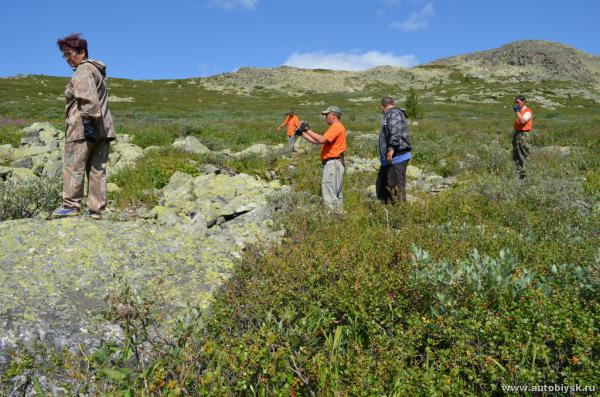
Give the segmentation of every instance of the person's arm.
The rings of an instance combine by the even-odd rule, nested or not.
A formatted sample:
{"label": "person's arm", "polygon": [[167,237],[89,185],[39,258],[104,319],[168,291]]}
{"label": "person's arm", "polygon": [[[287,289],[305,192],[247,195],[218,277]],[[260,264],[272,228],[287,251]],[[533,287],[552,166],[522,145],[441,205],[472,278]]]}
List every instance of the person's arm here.
{"label": "person's arm", "polygon": [[287,125],[289,121],[289,116],[275,129],[278,131],[283,127]]}
{"label": "person's arm", "polygon": [[82,119],[94,120],[98,119],[102,116],[100,103],[93,73],[84,67],[79,67],[75,72],[72,79],[73,84],[74,96],[77,102]]}
{"label": "person's arm", "polygon": [[[324,136],[319,134],[315,132],[311,129],[309,129],[309,130],[303,133],[303,136],[310,142],[317,144],[324,144],[328,141],[327,140]],[[313,139],[312,140],[307,138],[309,137]]]}
{"label": "person's arm", "polygon": [[391,161],[395,152],[395,148],[399,146],[403,136],[406,132],[407,126],[406,120],[402,112],[394,112],[390,114],[390,118],[386,124],[387,128],[386,133],[386,142],[389,149],[386,155],[386,160]]}
{"label": "person's arm", "polygon": [[519,122],[519,123],[524,124],[528,122],[531,118],[531,113],[528,109],[522,116],[520,113],[516,113],[516,116]]}

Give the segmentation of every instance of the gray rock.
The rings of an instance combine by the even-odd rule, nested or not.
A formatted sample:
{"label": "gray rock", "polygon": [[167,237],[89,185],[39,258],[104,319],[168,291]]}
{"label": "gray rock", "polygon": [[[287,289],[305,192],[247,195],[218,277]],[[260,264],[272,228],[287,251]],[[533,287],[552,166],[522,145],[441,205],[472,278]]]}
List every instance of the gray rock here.
{"label": "gray rock", "polygon": [[41,173],[42,176],[50,178],[53,178],[62,174],[63,170],[63,162],[59,160],[53,160],[51,159],[45,164]]}
{"label": "gray rock", "polygon": [[184,138],[180,138],[175,141],[172,146],[177,149],[191,153],[198,154],[205,154],[210,153],[210,149],[205,146],[194,136],[187,136]]}
{"label": "gray rock", "polygon": [[120,191],[121,190],[119,186],[114,183],[107,183],[107,192],[110,193],[115,193]]}
{"label": "gray rock", "polygon": [[414,179],[420,179],[423,175],[423,171],[417,167],[410,165],[408,165],[407,170],[407,178]]}
{"label": "gray rock", "polygon": [[152,209],[151,213],[155,216],[158,224],[164,226],[173,226],[182,222],[177,213],[175,209],[162,206],[157,206]]}
{"label": "gray rock", "polygon": [[255,155],[264,156],[269,155],[272,153],[282,153],[285,147],[283,144],[273,145],[259,144],[255,144],[242,151],[233,154],[233,157],[239,158],[251,155]]}
{"label": "gray rock", "polygon": [[0,145],[0,163],[7,162],[11,160],[12,158],[12,153],[14,149],[11,144],[6,144],[4,145]]}
{"label": "gray rock", "polygon": [[41,175],[48,161],[49,156],[47,155],[39,155],[31,158],[32,162],[33,163],[31,168],[34,173],[39,176]]}
{"label": "gray rock", "polygon": [[359,173],[363,172],[370,173],[376,172],[380,167],[380,161],[377,159],[370,159],[351,156],[346,159],[346,172],[350,174],[355,173]]}
{"label": "gray rock", "polygon": [[221,169],[220,169],[212,164],[203,164],[199,167],[199,171],[202,173],[207,174],[217,174],[221,173]]}
{"label": "gray rock", "polygon": [[0,178],[1,180],[5,180],[11,176],[13,170],[9,167],[3,166],[0,165]]}
{"label": "gray rock", "polygon": [[34,174],[32,170],[25,168],[12,168],[11,180],[15,182],[26,182],[38,179],[38,177]]}
{"label": "gray rock", "polygon": [[24,158],[20,158],[22,159],[12,161],[11,166],[11,167],[18,168],[26,168],[31,169],[33,166],[33,161],[31,157],[28,157]]}
{"label": "gray rock", "polygon": [[18,160],[39,155],[47,154],[57,149],[44,146],[23,146],[25,147],[20,147],[16,149],[12,152],[12,160]]}
{"label": "gray rock", "polygon": [[118,142],[112,146],[113,150],[109,157],[109,169],[113,172],[118,171],[126,167],[133,166],[138,159],[144,155],[143,149],[133,144],[129,143]]}

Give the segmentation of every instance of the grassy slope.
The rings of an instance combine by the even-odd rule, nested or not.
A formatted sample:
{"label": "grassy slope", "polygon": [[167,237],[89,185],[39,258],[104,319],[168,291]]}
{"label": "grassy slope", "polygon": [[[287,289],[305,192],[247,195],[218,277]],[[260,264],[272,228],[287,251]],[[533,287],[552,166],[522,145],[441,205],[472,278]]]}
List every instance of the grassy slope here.
{"label": "grassy slope", "polygon": [[[364,189],[375,181],[372,174],[345,176],[346,218],[331,219],[311,196],[291,196],[279,221],[288,230],[283,246],[249,252],[202,322],[194,320],[174,332],[177,348],[157,349],[152,372],[146,363],[96,360],[90,369],[130,367],[136,370],[125,378],[100,376],[108,388],[144,388],[155,393],[183,388],[210,395],[261,391],[267,394],[322,393],[327,395],[490,394],[502,384],[594,383],[600,370],[600,309],[598,301],[598,248],[600,224],[600,119],[596,104],[581,98],[565,98],[551,93],[568,83],[546,83],[547,97],[568,107],[548,110],[531,102],[535,115],[535,146],[571,146],[571,154],[565,157],[538,150],[533,156],[529,178],[523,183],[516,180],[510,159],[511,101],[513,93],[541,88],[530,84],[489,87],[482,81],[462,81],[458,75],[456,81],[438,84],[418,93],[432,96],[425,101],[426,119],[410,130],[415,150],[412,164],[460,179],[457,186],[436,196],[420,196],[418,203],[386,208],[368,198]],[[261,88],[249,96],[210,92],[187,82],[111,80],[111,95],[136,98],[132,103],[117,102],[112,105],[119,132],[132,134],[139,145],[167,144],[178,135],[193,133],[212,149],[241,149],[253,143],[280,143],[285,139],[272,130],[281,122],[282,114],[290,105],[319,132],[326,127],[316,114],[332,102],[345,109],[344,122],[351,131],[375,132],[379,118],[376,102],[355,102],[350,99],[404,93],[407,87],[374,86],[362,93],[288,97]],[[1,143],[17,140],[20,118],[29,122],[47,120],[62,125],[59,96],[66,79],[38,77],[0,81],[0,117],[9,117],[0,128]],[[299,190],[319,196],[320,166],[314,153],[294,158],[296,169],[291,172],[286,159],[272,159],[254,168],[275,168]],[[130,194],[160,185],[174,169],[190,167],[176,153],[165,150],[163,159],[146,158],[143,168],[113,177],[121,182],[158,168],[159,178],[144,178]],[[472,258],[474,248],[504,271],[502,281],[487,280],[484,275],[455,280],[436,273],[436,269],[480,268],[485,260]],[[467,103],[447,99],[464,92],[476,98],[484,87],[495,92],[496,104]],[[349,154],[373,158],[376,149],[349,137]],[[597,270],[578,280],[574,268],[595,266]],[[119,197],[122,203],[145,203],[144,198]],[[84,365],[77,376],[90,377]],[[428,251],[432,261],[412,246]],[[528,284],[523,277],[530,272],[535,275]]]}

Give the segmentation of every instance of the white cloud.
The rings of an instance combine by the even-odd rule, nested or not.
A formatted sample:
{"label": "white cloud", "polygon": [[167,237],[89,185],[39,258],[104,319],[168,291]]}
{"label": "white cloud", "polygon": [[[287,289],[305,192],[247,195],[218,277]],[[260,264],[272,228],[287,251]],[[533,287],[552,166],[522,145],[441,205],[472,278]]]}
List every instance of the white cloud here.
{"label": "white cloud", "polygon": [[242,8],[252,10],[254,10],[259,0],[209,0],[209,4],[220,7],[228,11],[238,8]]}
{"label": "white cloud", "polygon": [[412,12],[409,18],[403,21],[393,22],[390,26],[394,28],[397,28],[403,31],[414,31],[422,29],[426,29],[429,25],[429,20],[435,16],[434,8],[432,3],[427,3],[420,11]]}
{"label": "white cloud", "polygon": [[406,55],[398,56],[391,53],[384,53],[377,51],[369,51],[364,53],[360,53],[355,51],[348,52],[328,53],[320,51],[320,52],[299,53],[293,52],[284,63],[284,65],[310,69],[325,69],[355,71],[365,70],[377,66],[387,65],[405,67],[410,67],[418,64],[417,58],[413,55]]}

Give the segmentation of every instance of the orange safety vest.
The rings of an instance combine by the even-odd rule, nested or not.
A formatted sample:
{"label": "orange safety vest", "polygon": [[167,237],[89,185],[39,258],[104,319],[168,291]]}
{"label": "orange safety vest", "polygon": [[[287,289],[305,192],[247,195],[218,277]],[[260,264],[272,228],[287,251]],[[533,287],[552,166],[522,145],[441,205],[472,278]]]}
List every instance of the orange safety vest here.
{"label": "orange safety vest", "polygon": [[518,118],[519,117],[515,117],[514,126],[514,130],[516,131],[527,132],[531,130],[532,128],[532,124],[533,114],[532,110],[528,107],[524,107],[526,108],[521,109],[518,113],[522,118],[526,112],[530,112],[531,116],[527,122],[525,123],[521,123]]}

